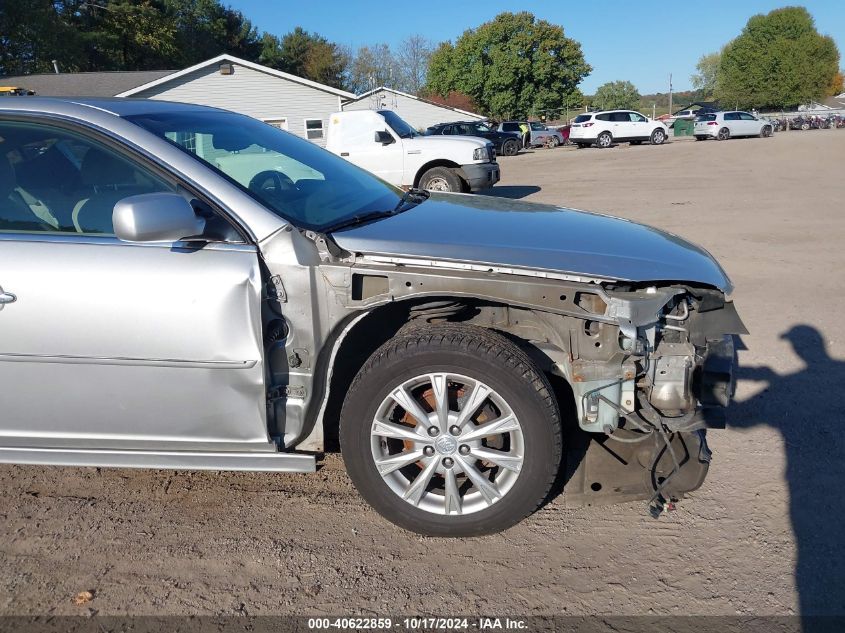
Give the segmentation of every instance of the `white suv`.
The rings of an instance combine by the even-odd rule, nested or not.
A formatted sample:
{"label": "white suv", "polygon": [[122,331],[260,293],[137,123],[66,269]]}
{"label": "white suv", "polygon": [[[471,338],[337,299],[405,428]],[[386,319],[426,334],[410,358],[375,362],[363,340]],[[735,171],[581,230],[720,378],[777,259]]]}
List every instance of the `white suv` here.
{"label": "white suv", "polygon": [[573,121],[570,132],[570,141],[580,147],[584,147],[595,144],[600,148],[610,147],[614,142],[629,142],[634,145],[647,141],[654,145],[661,145],[668,137],[668,129],[665,124],[659,121],[652,120],[637,112],[628,110],[613,110],[590,113],[585,113],[578,116]]}
{"label": "white suv", "polygon": [[715,138],[719,140],[726,140],[731,137],[750,136],[770,137],[773,132],[773,125],[768,121],[759,119],[750,113],[742,111],[731,111],[727,112],[705,113],[697,117],[694,126],[695,140],[704,140],[708,138]]}

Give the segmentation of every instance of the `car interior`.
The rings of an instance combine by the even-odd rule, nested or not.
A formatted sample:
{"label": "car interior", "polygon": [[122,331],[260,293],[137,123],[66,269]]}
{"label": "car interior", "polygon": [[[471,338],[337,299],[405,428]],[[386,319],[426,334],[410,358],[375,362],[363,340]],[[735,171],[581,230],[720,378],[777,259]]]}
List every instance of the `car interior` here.
{"label": "car interior", "polygon": [[134,195],[174,190],[172,186],[148,172],[144,171],[116,152],[91,141],[57,128],[17,122],[0,122],[0,231],[55,232],[102,235],[113,235],[112,214],[115,203],[124,198]]}

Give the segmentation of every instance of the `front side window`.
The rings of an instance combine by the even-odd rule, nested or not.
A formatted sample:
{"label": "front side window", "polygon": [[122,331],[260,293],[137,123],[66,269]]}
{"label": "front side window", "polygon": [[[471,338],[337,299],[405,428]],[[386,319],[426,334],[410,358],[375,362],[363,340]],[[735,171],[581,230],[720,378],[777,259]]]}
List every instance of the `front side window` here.
{"label": "front side window", "polygon": [[360,168],[309,142],[252,118],[234,113],[196,110],[187,112],[160,112],[126,117],[132,122],[160,137],[172,141],[178,135],[194,137],[194,151],[181,143],[174,143],[189,155],[211,167],[243,189],[273,212],[301,228],[320,230],[361,214],[395,209],[401,194],[399,190]]}
{"label": "front side window", "polygon": [[546,126],[541,123],[533,122],[530,124],[531,130],[536,131],[546,131]]}
{"label": "front side window", "polygon": [[[56,127],[35,123],[15,121],[0,121],[0,232],[48,233],[90,235],[114,235],[112,216],[114,205],[120,200],[129,196],[175,190],[170,184],[111,148],[80,134]],[[192,141],[184,136],[175,135],[171,141],[187,149]]]}
{"label": "front side window", "polygon": [[512,132],[520,132],[519,124],[516,122],[507,122],[502,124],[503,131]]}
{"label": "front side window", "polygon": [[634,112],[630,112],[629,115],[631,123],[632,122],[642,123],[647,122],[647,118],[642,115],[638,113]]}
{"label": "front side window", "polygon": [[378,111],[390,128],[396,133],[399,138],[411,138],[419,135],[417,131],[394,112],[389,110]]}
{"label": "front side window", "polygon": [[750,120],[752,121],[757,119],[752,115],[746,112],[740,112],[739,115],[742,120]]}

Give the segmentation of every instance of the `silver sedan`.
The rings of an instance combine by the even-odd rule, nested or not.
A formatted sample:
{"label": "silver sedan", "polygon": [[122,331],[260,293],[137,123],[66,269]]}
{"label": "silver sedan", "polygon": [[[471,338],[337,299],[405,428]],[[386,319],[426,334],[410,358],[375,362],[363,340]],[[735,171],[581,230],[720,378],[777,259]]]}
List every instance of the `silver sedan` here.
{"label": "silver sedan", "polygon": [[[664,503],[702,485],[710,458],[672,462],[668,455],[709,456],[704,429],[716,425],[732,394],[733,334],[745,332],[730,300],[731,283],[719,264],[704,250],[671,234],[612,217],[503,199],[400,190],[309,142],[252,118],[207,107],[142,100],[63,100],[6,98],[0,109],[0,463],[314,472],[317,455],[339,441],[350,477],[368,502],[396,524],[428,535],[479,535],[509,527],[542,505],[562,468],[564,419],[583,460],[568,497],[585,503],[643,498],[658,512]],[[605,446],[596,439],[618,442],[609,467]]]}

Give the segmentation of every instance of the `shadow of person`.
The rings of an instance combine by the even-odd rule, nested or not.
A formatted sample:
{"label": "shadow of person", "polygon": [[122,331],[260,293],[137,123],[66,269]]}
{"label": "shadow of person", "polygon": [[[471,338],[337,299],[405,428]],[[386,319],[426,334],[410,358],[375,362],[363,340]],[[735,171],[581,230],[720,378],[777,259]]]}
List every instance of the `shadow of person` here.
{"label": "shadow of person", "polygon": [[[845,409],[838,396],[845,395],[845,362],[829,357],[821,332],[809,325],[796,325],[780,337],[790,342],[795,354],[804,362],[804,368],[782,376],[769,367],[739,367],[738,380],[769,383],[767,388],[749,399],[732,405],[730,411],[730,426],[748,428],[763,424],[770,425],[782,434],[786,456],[786,478],[790,496],[790,515],[797,547],[795,578],[801,616],[845,616],[845,540],[842,533],[845,526],[845,507],[843,491],[845,474]],[[803,620],[804,631],[828,630],[829,619]],[[835,618],[839,624],[845,624],[845,619]]]}

